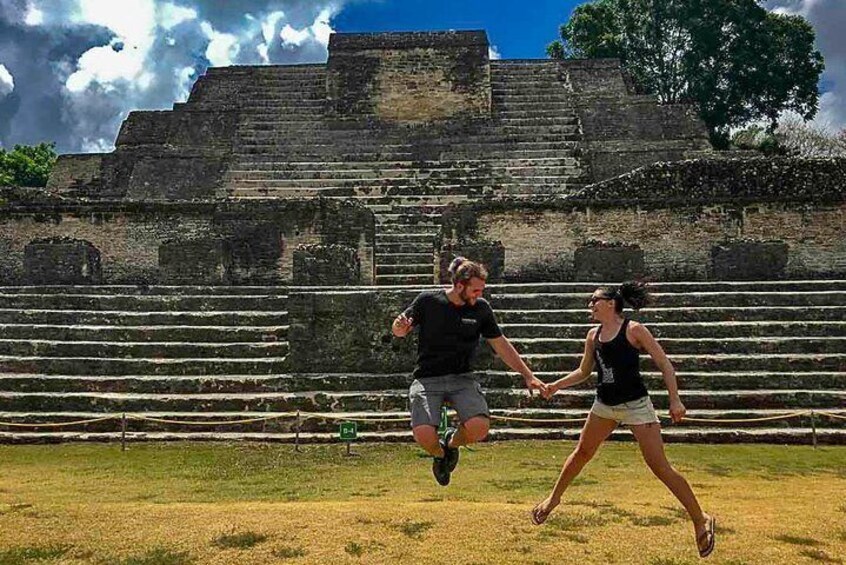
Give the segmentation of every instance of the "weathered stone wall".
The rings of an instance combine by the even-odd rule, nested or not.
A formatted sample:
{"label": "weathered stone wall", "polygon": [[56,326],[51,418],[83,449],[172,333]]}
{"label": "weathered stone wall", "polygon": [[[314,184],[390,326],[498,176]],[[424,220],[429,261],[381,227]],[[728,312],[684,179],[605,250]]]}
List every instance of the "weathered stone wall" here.
{"label": "weathered stone wall", "polygon": [[416,336],[412,335],[400,340],[392,335],[391,326],[393,319],[411,303],[418,291],[390,291],[350,290],[350,291],[300,292],[289,293],[288,311],[291,323],[288,335],[290,346],[288,361],[293,372],[349,372],[384,373],[413,370],[416,354]]}
{"label": "weathered stone wall", "polygon": [[675,161],[698,156],[711,151],[707,129],[693,106],[681,104],[671,105],[659,105],[656,96],[638,94],[618,60],[613,59],[563,61],[561,65],[573,94],[573,101],[581,124],[582,138],[582,159],[594,181],[601,181],[659,161]]}
{"label": "weathered stone wall", "polygon": [[210,284],[277,284],[290,282],[293,277],[293,249],[300,244],[344,245],[356,249],[361,264],[362,284],[371,284],[374,276],[374,220],[372,212],[358,205],[317,199],[305,201],[147,204],[114,203],[7,206],[0,208],[0,284],[28,284],[24,264],[25,249],[30,242],[44,238],[68,237],[88,242],[100,252],[103,283],[147,284],[161,282],[187,282]]}
{"label": "weathered stone wall", "polygon": [[330,37],[327,82],[329,102],[336,115],[342,117],[372,116],[380,120],[399,122],[422,122],[439,120],[455,116],[470,117],[488,116],[490,112],[490,72],[487,35],[479,32],[420,33],[334,34]]}
{"label": "weathered stone wall", "polygon": [[[505,246],[505,280],[622,279],[639,274],[661,280],[832,277],[846,276],[846,160],[761,160],[747,161],[696,161],[658,165],[590,187],[571,197],[540,202],[498,201],[453,207],[445,216],[443,243],[479,240],[501,241]],[[630,249],[604,261],[605,270],[581,257],[591,245],[609,248]],[[765,251],[766,262],[754,258]]]}
{"label": "weathered stone wall", "polygon": [[361,281],[361,267],[356,248],[340,245],[300,245],[294,250],[293,261],[293,281],[295,285],[314,286],[330,286],[359,285]]}

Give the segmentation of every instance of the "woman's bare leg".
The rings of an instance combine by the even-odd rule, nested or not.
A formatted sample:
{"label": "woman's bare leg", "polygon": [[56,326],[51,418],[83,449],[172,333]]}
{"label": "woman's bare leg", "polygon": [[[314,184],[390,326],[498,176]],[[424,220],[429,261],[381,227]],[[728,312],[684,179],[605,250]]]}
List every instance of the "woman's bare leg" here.
{"label": "woman's bare leg", "polygon": [[681,503],[689,514],[694,526],[697,540],[701,539],[703,534],[706,530],[706,521],[708,517],[703,513],[696,497],[687,481],[668,461],[665,454],[660,424],[655,423],[631,426],[632,431],[639,444],[640,449],[647,464],[652,471],[668,488]]}
{"label": "woman's bare leg", "polygon": [[542,502],[536,506],[532,512],[532,520],[537,525],[543,523],[551,512],[560,502],[561,496],[573,480],[593,457],[601,444],[605,441],[617,426],[617,421],[599,417],[590,413],[581,433],[579,441],[576,447],[568,457],[550,495]]}

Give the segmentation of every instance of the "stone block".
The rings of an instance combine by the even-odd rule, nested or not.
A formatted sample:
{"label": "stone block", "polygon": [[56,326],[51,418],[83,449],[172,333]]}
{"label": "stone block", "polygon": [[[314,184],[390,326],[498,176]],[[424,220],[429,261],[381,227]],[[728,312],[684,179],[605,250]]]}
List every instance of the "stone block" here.
{"label": "stone block", "polygon": [[24,260],[25,280],[30,284],[97,284],[101,282],[101,263],[99,250],[88,241],[64,237],[38,239],[26,245],[24,252]]}
{"label": "stone block", "polygon": [[179,284],[226,284],[230,281],[231,259],[231,250],[229,242],[219,239],[201,239],[199,240],[176,240],[164,243],[159,248],[159,266],[163,282]]}
{"label": "stone block", "polygon": [[576,280],[595,281],[621,281],[639,277],[644,274],[644,255],[642,249],[636,244],[612,243],[601,241],[590,241],[574,250],[574,268]]}
{"label": "stone block", "polygon": [[788,245],[782,241],[761,241],[742,240],[738,241],[727,241],[711,248],[711,278],[719,280],[777,280],[784,277],[787,265],[789,252]]}
{"label": "stone block", "polygon": [[294,250],[293,259],[293,280],[295,285],[310,286],[332,286],[355,285],[361,284],[361,264],[356,248],[340,245],[312,245],[300,245]]}
{"label": "stone block", "polygon": [[455,257],[462,256],[484,265],[488,271],[488,283],[502,282],[505,265],[505,248],[501,241],[480,241],[462,241],[444,244],[441,249],[439,255],[439,281],[444,284],[450,284],[450,276],[448,270],[450,264]]}

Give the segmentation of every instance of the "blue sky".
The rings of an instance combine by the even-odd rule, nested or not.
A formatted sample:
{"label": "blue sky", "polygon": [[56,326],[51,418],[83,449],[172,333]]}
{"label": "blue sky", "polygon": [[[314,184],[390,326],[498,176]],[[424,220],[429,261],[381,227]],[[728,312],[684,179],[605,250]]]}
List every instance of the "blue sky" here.
{"label": "blue sky", "polygon": [[504,58],[545,58],[545,45],[557,38],[559,25],[564,22],[578,2],[574,0],[535,0],[519,2],[502,0],[407,0],[395,1],[383,0],[371,2],[358,0],[348,5],[332,20],[336,30],[344,32],[370,32],[395,30],[412,31],[458,29],[486,29],[491,43]]}
{"label": "blue sky", "polygon": [[[0,0],[0,146],[55,141],[60,152],[110,152],[121,124],[131,110],[162,110],[186,99],[194,82],[211,66],[315,63],[326,62],[329,35],[334,31],[348,32],[485,29],[496,54],[503,58],[544,58],[546,45],[558,36],[558,28],[580,2],[576,0],[75,0]],[[840,128],[846,127],[846,0],[761,0],[766,9],[805,16],[816,29],[818,45],[826,59],[818,123]]]}

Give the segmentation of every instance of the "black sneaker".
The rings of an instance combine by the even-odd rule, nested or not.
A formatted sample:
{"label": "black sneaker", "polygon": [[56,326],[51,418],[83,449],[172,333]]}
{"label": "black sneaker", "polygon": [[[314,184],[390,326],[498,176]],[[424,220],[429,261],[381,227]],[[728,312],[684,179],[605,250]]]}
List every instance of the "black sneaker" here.
{"label": "black sneaker", "polygon": [[450,472],[454,471],[459,461],[459,448],[457,447],[450,448],[449,443],[457,431],[455,428],[448,428],[440,442],[442,448],[445,454],[444,459],[446,460],[448,468]]}
{"label": "black sneaker", "polygon": [[432,471],[435,478],[439,485],[446,486],[450,483],[450,479],[451,473],[448,467],[448,464],[445,458],[440,458],[437,457],[433,458]]}

